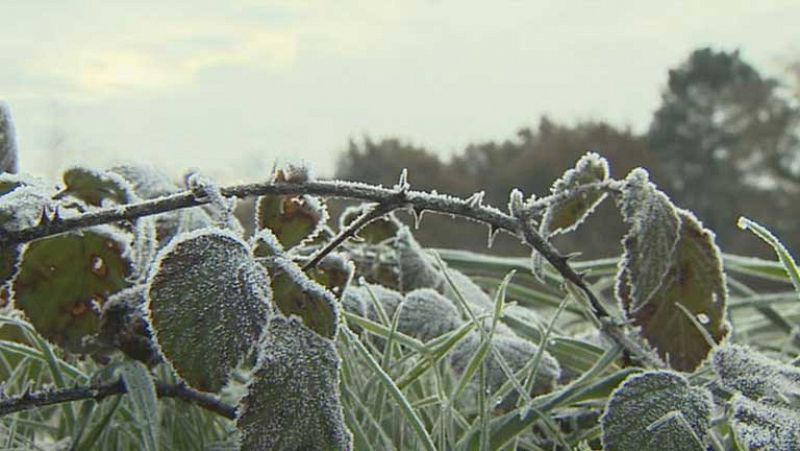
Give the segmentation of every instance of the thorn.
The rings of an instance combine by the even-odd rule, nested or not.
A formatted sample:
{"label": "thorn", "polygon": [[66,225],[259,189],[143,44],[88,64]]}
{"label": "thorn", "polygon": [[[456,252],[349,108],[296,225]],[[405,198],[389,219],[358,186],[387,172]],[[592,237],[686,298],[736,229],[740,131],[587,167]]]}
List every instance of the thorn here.
{"label": "thorn", "polygon": [[408,190],[410,186],[408,182],[408,172],[407,168],[403,168],[400,175],[398,182],[394,187],[400,191],[398,192],[404,192]]}
{"label": "thorn", "polygon": [[32,399],[33,398],[30,386],[26,388],[22,396],[22,399],[27,401]]}
{"label": "thorn", "polygon": [[413,215],[414,219],[414,224],[415,230],[418,230],[420,226],[423,215],[425,211],[423,208],[414,206],[415,207],[411,207],[411,214]]}
{"label": "thorn", "polygon": [[51,224],[51,221],[49,216],[47,212],[47,207],[45,206],[46,207],[42,207],[42,209],[39,221],[39,225],[43,226],[47,226]]}
{"label": "thorn", "polygon": [[499,231],[499,228],[492,224],[490,224],[489,227],[488,237],[487,244],[487,248],[491,248],[493,245],[495,239]]}
{"label": "thorn", "polygon": [[62,222],[62,218],[60,214],[60,210],[58,205],[56,205],[51,220],[52,223],[58,223]]}
{"label": "thorn", "polygon": [[477,208],[481,206],[485,195],[485,191],[479,191],[470,196],[466,201],[468,205],[472,208]]}

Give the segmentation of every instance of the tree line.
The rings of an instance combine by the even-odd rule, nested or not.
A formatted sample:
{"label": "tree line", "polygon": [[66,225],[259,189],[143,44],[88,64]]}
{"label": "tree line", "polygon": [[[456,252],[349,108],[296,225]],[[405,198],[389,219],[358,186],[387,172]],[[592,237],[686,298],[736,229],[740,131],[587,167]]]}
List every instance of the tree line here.
{"label": "tree line", "polygon": [[[497,206],[506,205],[510,189],[520,187],[525,194],[547,195],[551,183],[587,151],[595,151],[607,158],[619,177],[638,166],[649,168],[653,180],[682,207],[695,211],[705,225],[716,232],[718,242],[725,252],[767,255],[761,243],[736,228],[736,219],[744,214],[769,226],[795,249],[800,249],[800,169],[800,95],[787,93],[785,82],[761,74],[738,53],[704,48],[693,51],[679,66],[668,71],[668,81],[647,131],[641,134],[600,121],[586,121],[573,125],[560,124],[543,116],[535,126],[521,127],[513,138],[471,144],[446,162],[430,150],[398,138],[352,140],[337,162],[335,177],[390,186],[396,182],[401,170],[406,167],[413,187],[465,196],[485,190],[485,202]],[[558,238],[560,249],[581,249],[587,258],[618,255],[624,227],[613,205],[604,205],[577,233]],[[425,245],[486,251],[487,231],[479,225],[454,226],[451,219],[426,217],[417,235]],[[492,252],[521,255],[528,252],[508,238],[494,244]]]}

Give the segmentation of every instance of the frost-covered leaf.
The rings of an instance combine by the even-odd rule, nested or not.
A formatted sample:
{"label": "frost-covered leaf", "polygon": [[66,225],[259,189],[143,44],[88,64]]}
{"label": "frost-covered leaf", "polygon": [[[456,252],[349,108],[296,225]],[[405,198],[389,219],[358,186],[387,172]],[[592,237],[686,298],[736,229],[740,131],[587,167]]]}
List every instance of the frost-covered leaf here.
{"label": "frost-covered leaf", "polygon": [[744,346],[729,344],[716,349],[712,357],[713,367],[723,386],[732,391],[736,391],[751,399],[756,400],[765,397],[776,399],[793,399],[800,400],[800,369],[769,358]]}
{"label": "frost-covered leaf", "polygon": [[447,274],[452,284],[446,281],[442,291],[444,295],[455,302],[458,302],[458,296],[462,297],[476,312],[486,311],[494,308],[494,302],[489,295],[466,275],[460,271],[447,268]]}
{"label": "frost-covered leaf", "polygon": [[800,411],[786,407],[770,400],[754,401],[744,396],[737,396],[733,397],[732,404],[733,410],[732,427],[739,442],[746,446],[747,450],[774,451],[795,451],[800,449]]}
{"label": "frost-covered leaf", "polygon": [[270,229],[262,229],[256,233],[252,240],[253,254],[257,257],[273,257],[281,255],[284,251],[283,247],[279,242]]}
{"label": "frost-covered leaf", "polygon": [[414,238],[408,227],[402,227],[398,233],[395,242],[398,260],[400,292],[408,292],[420,288],[442,289],[447,282],[436,266],[433,257],[426,253]]}
{"label": "frost-covered leaf", "polygon": [[343,294],[351,280],[354,270],[353,266],[343,255],[336,253],[332,253],[325,256],[315,267],[307,271],[311,278],[322,285],[335,295],[337,298],[341,299]]}
{"label": "frost-covered leaf", "polygon": [[161,357],[154,341],[147,319],[147,314],[144,308],[145,304],[146,285],[138,285],[120,291],[109,297],[102,310],[99,327],[98,338],[103,342],[120,350],[130,358],[144,363],[148,366],[153,366],[161,362]]}
{"label": "frost-covered leaf", "polygon": [[283,246],[288,249],[314,238],[327,221],[327,211],[325,206],[319,198],[305,195],[297,196],[268,195],[259,197],[256,206],[256,230],[267,228],[272,231]]}
{"label": "frost-covered leaf", "polygon": [[230,372],[252,352],[262,334],[268,320],[271,294],[268,277],[263,268],[255,262],[248,246],[231,232],[215,229],[204,229],[177,237],[160,252],[156,265],[148,281],[147,300],[150,319],[160,349],[182,378],[199,390],[217,392],[226,384]]}
{"label": "frost-covered leaf", "polygon": [[456,329],[464,323],[459,311],[451,300],[431,289],[423,288],[407,293],[401,305],[397,329],[404,334],[418,338],[424,342]]}
{"label": "frost-covered leaf", "polygon": [[[124,165],[112,168],[111,172],[121,175],[133,188],[135,194],[142,199],[152,199],[180,192],[180,187],[176,184],[165,174],[153,167],[145,165]],[[156,236],[158,244],[161,248],[177,235],[213,226],[214,221],[207,211],[201,208],[187,208],[164,213],[156,216]]]}
{"label": "frost-covered leaf", "polygon": [[606,196],[605,192],[599,189],[589,190],[578,190],[579,186],[606,181],[609,176],[609,169],[607,160],[595,153],[591,152],[581,157],[574,168],[567,170],[562,177],[555,181],[550,190],[556,201],[548,205],[540,225],[540,232],[545,236],[567,232],[575,229],[595,208]]}
{"label": "frost-covered leaf", "polygon": [[82,352],[86,350],[84,340],[98,331],[100,312],[108,297],[126,287],[131,270],[129,243],[128,237],[108,227],[104,226],[78,232],[41,239],[30,243],[25,247],[20,260],[20,267],[12,283],[15,306],[24,312],[39,333],[53,342],[71,351]]}
{"label": "frost-covered leaf", "polygon": [[[606,450],[623,451],[695,450],[704,451],[713,408],[711,394],[703,388],[691,386],[686,378],[678,374],[665,371],[657,371],[644,373],[630,377],[613,393],[601,418],[603,448]],[[682,431],[677,437],[672,435]]]}
{"label": "frost-covered leaf", "polygon": [[[656,224],[636,232],[636,222],[632,223],[631,231],[625,240],[625,255],[621,263],[618,278],[617,293],[622,303],[627,318],[640,328],[640,334],[672,368],[683,371],[694,371],[708,355],[714,343],[720,343],[729,331],[725,319],[727,296],[720,252],[714,241],[713,233],[703,227],[689,211],[679,210],[678,239],[669,257],[658,257],[669,248],[671,225],[660,232],[651,233]],[[651,218],[669,218],[672,214],[654,214]],[[651,262],[660,258],[668,258],[668,264]],[[647,195],[656,199],[661,197],[661,193]],[[648,238],[654,241],[648,245],[643,244]],[[666,268],[660,279],[656,276]],[[632,204],[624,202],[623,209]]]}
{"label": "frost-covered leaf", "polygon": [[181,190],[179,186],[172,181],[168,176],[152,166],[144,165],[121,165],[112,168],[110,171],[120,175],[129,182],[138,196],[143,199],[152,199],[175,193]]}
{"label": "frost-covered leaf", "polygon": [[623,259],[620,263],[620,271],[617,281],[617,290],[627,311],[635,311],[647,304],[661,286],[673,262],[673,256],[679,236],[681,220],[676,208],[665,194],[657,189],[649,180],[647,172],[642,169],[634,169],[625,180],[621,203],[621,210],[623,217],[630,227],[623,241],[624,251]]}
{"label": "frost-covered leaf", "polygon": [[158,451],[159,425],[158,404],[156,390],[152,377],[146,367],[137,361],[126,361],[121,366],[120,370],[121,376],[127,390],[127,395],[131,402],[133,417],[141,433],[143,449],[150,451]]}
{"label": "frost-covered leaf", "polygon": [[74,167],[65,171],[62,176],[65,185],[63,190],[57,195],[57,199],[68,195],[79,199],[87,204],[97,207],[101,207],[116,204],[126,204],[139,200],[129,183],[121,176],[113,172],[80,167]]}
{"label": "frost-covered leaf", "polygon": [[[492,338],[492,344],[508,365],[513,372],[517,372],[535,358],[539,348],[531,342],[518,337],[510,333],[495,333]],[[548,352],[544,351],[537,371],[531,394],[536,395],[551,392],[556,385],[561,373],[560,365],[554,357]],[[458,344],[449,356],[450,365],[455,374],[460,377],[464,374],[471,359],[479,349],[481,341],[480,335],[476,330]],[[502,369],[495,356],[491,352],[486,358],[486,383],[489,393],[494,393],[508,381],[507,375]],[[515,391],[502,401],[502,406],[512,406],[518,395]],[[478,389],[478,381],[476,375],[470,386],[473,391]]]}
{"label": "frost-covered leaf", "polygon": [[283,258],[275,258],[269,265],[272,282],[273,300],[283,314],[288,317],[294,315],[300,316],[307,327],[325,337],[331,338],[335,336],[338,325],[338,312],[337,301],[333,294],[324,287],[307,276],[295,263]]}
{"label": "frost-covered leaf", "polygon": [[385,287],[381,285],[369,284],[359,287],[354,287],[348,288],[348,291],[353,291],[364,300],[368,319],[380,323],[382,316],[376,309],[381,308],[387,319],[391,320],[394,316],[397,309],[403,301],[403,297],[401,293]]}
{"label": "frost-covered leaf", "polygon": [[[402,225],[396,218],[394,214],[390,213],[372,221],[358,231],[357,236],[365,241],[366,243],[375,244],[381,243],[396,236],[398,231]],[[363,205],[351,206],[344,210],[339,217],[339,229],[343,230],[351,223],[362,215],[369,208]]]}
{"label": "frost-covered leaf", "polygon": [[18,170],[18,151],[14,125],[12,121],[10,110],[5,102],[0,101],[0,173],[16,173]]}
{"label": "frost-covered leaf", "polygon": [[348,450],[352,448],[352,439],[344,424],[342,409],[339,398],[339,360],[333,343],[308,329],[299,321],[277,316],[270,323],[258,365],[248,386],[248,394],[242,399],[236,424],[242,435],[242,450],[309,450],[332,451]]}
{"label": "frost-covered leaf", "polygon": [[[12,174],[0,174],[0,186],[4,191],[0,197],[0,230],[19,230],[37,225],[42,218],[42,215],[54,209],[54,205],[50,198],[50,194],[36,183],[31,183],[23,177]],[[0,249],[0,306],[6,305],[9,299],[8,284],[17,270],[21,246],[15,245],[1,244]]]}

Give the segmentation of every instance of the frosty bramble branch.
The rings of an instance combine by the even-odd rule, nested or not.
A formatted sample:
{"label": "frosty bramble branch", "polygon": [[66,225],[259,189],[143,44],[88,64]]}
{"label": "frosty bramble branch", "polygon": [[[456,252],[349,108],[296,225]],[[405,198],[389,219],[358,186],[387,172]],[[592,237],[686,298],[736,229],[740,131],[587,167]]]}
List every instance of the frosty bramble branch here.
{"label": "frosty bramble branch", "polygon": [[[0,435],[9,446],[25,448],[60,442],[72,448],[173,449],[490,449],[795,449],[800,447],[800,422],[795,398],[800,391],[800,372],[766,344],[778,330],[792,347],[800,276],[789,252],[765,228],[744,218],[739,222],[775,249],[779,262],[721,255],[712,235],[691,212],[677,207],[640,168],[614,180],[604,157],[588,152],[541,197],[512,190],[505,210],[483,204],[482,192],[466,199],[411,189],[406,172],[389,188],[354,182],[314,180],[303,167],[280,168],[264,183],[220,187],[200,174],[189,175],[183,188],[150,167],[131,165],[102,170],[78,167],[65,171],[59,187],[17,172],[17,152],[7,108],[1,113],[0,249],[2,285]],[[394,213],[408,210],[418,224],[428,212],[463,217],[486,225],[490,241],[501,230],[531,248],[531,259],[493,257],[464,252],[424,250]],[[579,228],[600,202],[614,202],[627,229],[620,260],[580,261],[557,250],[551,239]],[[255,198],[254,233],[246,233],[234,211],[236,199]],[[332,225],[325,202],[333,197],[362,203],[346,208]],[[759,297],[746,278],[778,284],[783,291]]]}

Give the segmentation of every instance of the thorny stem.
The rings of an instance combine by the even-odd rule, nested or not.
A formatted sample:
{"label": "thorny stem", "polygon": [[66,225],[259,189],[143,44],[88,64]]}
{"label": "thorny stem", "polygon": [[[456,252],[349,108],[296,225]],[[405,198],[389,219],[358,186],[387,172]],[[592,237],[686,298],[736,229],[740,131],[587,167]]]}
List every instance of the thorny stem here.
{"label": "thorny stem", "polygon": [[314,267],[327,255],[346,240],[356,235],[358,231],[371,222],[401,207],[402,201],[398,202],[387,202],[376,205],[370,208],[341,231],[332,239],[303,266],[303,270],[307,270]]}
{"label": "thorny stem", "polygon": [[[9,414],[33,408],[69,402],[91,399],[99,402],[108,397],[127,393],[127,388],[121,378],[115,382],[100,385],[82,386],[57,390],[48,390],[34,393],[28,392],[19,396],[5,398],[0,401],[0,417]],[[159,398],[175,398],[198,406],[216,414],[232,420],[236,418],[236,408],[221,401],[213,396],[196,391],[181,383],[174,385],[156,381],[156,393]]]}
{"label": "thorny stem", "polygon": [[[496,208],[449,195],[410,190],[405,186],[393,189],[356,182],[330,181],[309,181],[301,183],[271,182],[238,185],[220,188],[222,196],[242,198],[261,195],[297,195],[302,194],[336,198],[347,198],[401,208],[411,208],[417,215],[426,210],[439,213],[465,217],[487,224],[493,230],[502,230],[520,239],[538,252],[567,280],[575,284],[588,298],[597,317],[607,318],[608,314],[582,276],[571,267],[566,256],[562,255],[532,227],[530,222],[503,212]],[[210,202],[207,196],[200,196],[190,189],[175,194],[141,202],[97,210],[72,217],[43,222],[38,225],[14,231],[6,231],[0,235],[0,246],[17,244],[82,228],[121,221],[131,221],[137,218],[206,204]],[[646,362],[652,360],[648,354],[642,355],[641,349],[632,349],[629,343],[619,339],[624,333],[619,326],[613,325],[620,333],[607,335],[641,361]],[[612,190],[616,187],[602,182],[603,189]]]}

